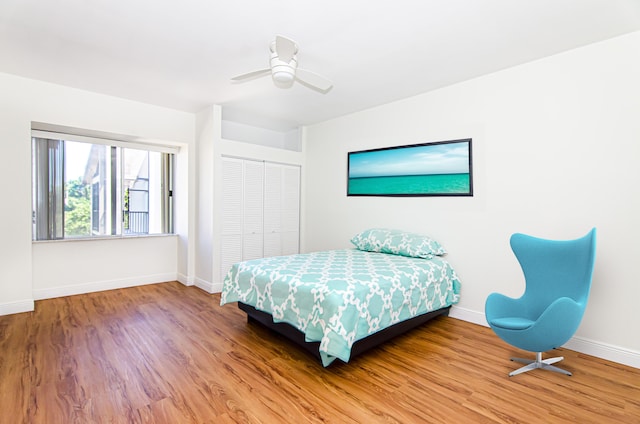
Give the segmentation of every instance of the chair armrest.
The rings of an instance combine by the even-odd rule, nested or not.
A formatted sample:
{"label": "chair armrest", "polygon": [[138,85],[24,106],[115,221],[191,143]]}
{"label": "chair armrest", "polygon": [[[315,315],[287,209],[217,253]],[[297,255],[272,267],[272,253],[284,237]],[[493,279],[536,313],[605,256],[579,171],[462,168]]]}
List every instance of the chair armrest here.
{"label": "chair armrest", "polygon": [[554,328],[561,326],[567,328],[573,328],[572,333],[576,331],[584,312],[584,306],[570,298],[566,297],[562,297],[554,301],[545,309],[536,322],[535,326]]}
{"label": "chair armrest", "polygon": [[523,305],[521,299],[522,298],[512,298],[499,293],[492,293],[487,298],[485,305],[485,316],[488,323],[493,319],[507,317],[522,316]]}
{"label": "chair armrest", "polygon": [[542,346],[539,351],[544,351],[559,347],[568,341],[573,335],[578,328],[584,312],[584,306],[567,297],[563,297],[556,300],[546,308],[532,327],[528,331],[532,338],[531,343]]}

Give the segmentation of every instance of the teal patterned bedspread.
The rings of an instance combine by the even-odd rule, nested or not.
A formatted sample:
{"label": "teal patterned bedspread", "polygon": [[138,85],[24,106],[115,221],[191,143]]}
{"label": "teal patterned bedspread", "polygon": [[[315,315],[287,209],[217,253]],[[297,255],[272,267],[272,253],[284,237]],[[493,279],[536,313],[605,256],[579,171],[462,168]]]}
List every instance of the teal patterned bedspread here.
{"label": "teal patterned bedspread", "polygon": [[324,366],[328,366],[336,357],[348,363],[351,349],[354,342],[398,322],[457,303],[459,299],[460,281],[449,263],[440,257],[429,259],[413,258],[382,253],[367,252],[354,249],[346,249],[251,260],[234,264],[224,279],[220,305],[240,301],[272,315],[275,322],[286,322],[304,333],[307,341],[320,341],[320,354]]}

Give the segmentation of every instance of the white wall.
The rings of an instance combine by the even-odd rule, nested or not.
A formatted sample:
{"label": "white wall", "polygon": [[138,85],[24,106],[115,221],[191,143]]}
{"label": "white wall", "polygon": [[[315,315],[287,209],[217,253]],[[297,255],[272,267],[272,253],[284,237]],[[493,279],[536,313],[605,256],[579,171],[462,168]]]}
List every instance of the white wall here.
{"label": "white wall", "polygon": [[[214,105],[198,113],[196,119],[198,155],[198,173],[197,204],[198,218],[196,272],[195,285],[209,292],[219,292],[223,289],[220,279],[220,252],[221,216],[221,157],[226,156],[237,157],[297,165],[301,165],[304,157],[301,152],[286,148],[288,136],[282,134],[278,135],[283,143],[278,143],[278,147],[273,147],[273,137],[261,138],[265,131],[245,126],[236,128],[232,124],[231,128],[242,129],[242,134],[250,136],[243,141],[223,139],[223,131],[222,110],[220,106]],[[234,135],[233,131],[228,135]],[[245,141],[251,138],[251,142]]]}
{"label": "white wall", "polygon": [[175,158],[175,170],[174,175],[178,175],[174,180],[174,232],[178,236],[177,245],[177,260],[178,280],[182,283],[189,286],[194,284],[196,257],[196,251],[197,217],[196,200],[197,163],[196,156],[197,148],[193,142],[192,145],[181,146],[180,152]]}
{"label": "white wall", "polygon": [[[187,259],[178,263],[178,249],[185,249],[186,243],[178,244],[176,237],[110,241],[58,242],[35,244],[32,252],[31,229],[31,122],[34,121],[163,141],[185,146],[193,145],[195,124],[194,115],[28,79],[0,73],[0,142],[4,159],[0,168],[0,178],[4,183],[3,206],[0,210],[0,232],[5,240],[0,246],[0,314],[25,311],[33,308],[34,291],[41,293],[72,293],[80,289],[72,286],[98,287],[105,281],[112,286],[120,283],[125,286],[135,279],[145,283],[154,278],[189,274]],[[106,273],[104,269],[82,266],[79,271],[72,269],[83,253],[92,252],[100,256],[102,261],[114,264],[127,263],[133,252],[141,252],[145,255],[156,256],[159,262],[147,259],[139,269],[125,266],[118,272]],[[189,177],[182,160],[178,160],[179,187],[186,186],[183,181]],[[179,240],[186,239],[194,227],[183,220]],[[51,267],[55,257],[58,270],[50,273],[44,272]],[[180,202],[191,203],[184,192]],[[76,250],[75,255],[67,255],[62,252]],[[190,253],[181,252],[183,259]],[[170,258],[168,263],[159,263]],[[112,243],[118,243],[116,249]]]}
{"label": "white wall", "polygon": [[296,151],[301,151],[301,146],[300,133],[299,129],[290,130],[285,132],[266,129],[231,121],[227,121],[223,119],[221,123],[221,137],[225,139],[260,145],[280,149],[284,149]]}
{"label": "white wall", "polygon": [[[306,163],[304,251],[350,247],[349,240],[356,232],[372,226],[393,227],[430,234],[450,251],[448,258],[462,278],[462,297],[455,314],[471,321],[484,322],[484,300],[493,290],[515,296],[521,294],[525,282],[507,241],[513,232],[524,232],[543,237],[560,239],[581,237],[592,227],[598,227],[598,251],[591,296],[583,323],[570,345],[576,349],[640,367],[640,319],[637,310],[640,294],[637,241],[640,236],[640,61],[640,31],[439,90],[308,127],[304,143]],[[346,197],[347,161],[348,151],[468,137],[473,137],[474,197],[434,198]]]}
{"label": "white wall", "polygon": [[178,235],[169,236],[135,237],[122,239],[51,242],[38,242],[33,244],[33,295],[36,300],[160,282],[177,280],[177,250]]}
{"label": "white wall", "polygon": [[197,210],[196,255],[196,266],[195,285],[205,290],[211,291],[210,287],[213,273],[213,217],[214,155],[213,151],[214,141],[220,138],[221,128],[220,124],[221,110],[219,106],[212,106],[196,114],[196,134],[198,154],[197,163]]}

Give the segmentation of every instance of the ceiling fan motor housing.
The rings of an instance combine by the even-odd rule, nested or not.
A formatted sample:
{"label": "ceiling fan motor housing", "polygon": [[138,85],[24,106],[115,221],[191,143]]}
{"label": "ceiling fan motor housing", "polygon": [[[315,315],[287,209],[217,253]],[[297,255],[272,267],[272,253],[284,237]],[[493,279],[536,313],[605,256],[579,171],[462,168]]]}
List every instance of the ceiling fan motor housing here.
{"label": "ceiling fan motor housing", "polygon": [[272,53],[271,61],[270,61],[272,72],[272,77],[274,82],[278,87],[285,88],[291,87],[295,79],[296,68],[297,66],[297,61],[294,55],[288,63],[281,60],[276,53]]}

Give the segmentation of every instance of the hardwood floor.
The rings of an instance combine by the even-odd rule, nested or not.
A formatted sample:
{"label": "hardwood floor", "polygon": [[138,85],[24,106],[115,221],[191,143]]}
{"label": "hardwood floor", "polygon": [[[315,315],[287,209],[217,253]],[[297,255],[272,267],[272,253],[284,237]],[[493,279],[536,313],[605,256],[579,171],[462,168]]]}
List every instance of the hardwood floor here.
{"label": "hardwood floor", "polygon": [[256,324],[247,324],[245,315],[234,305],[219,306],[219,295],[210,295],[198,289],[174,282],[39,301],[34,312],[0,317],[0,423],[297,423],[557,423],[640,423],[640,370],[563,349],[556,353],[566,356],[561,365],[575,374],[571,377],[539,370],[510,378],[507,374],[519,365],[508,360],[509,356],[529,355],[504,344],[487,328],[443,316],[346,364],[336,363],[325,369],[308,354]]}

